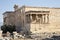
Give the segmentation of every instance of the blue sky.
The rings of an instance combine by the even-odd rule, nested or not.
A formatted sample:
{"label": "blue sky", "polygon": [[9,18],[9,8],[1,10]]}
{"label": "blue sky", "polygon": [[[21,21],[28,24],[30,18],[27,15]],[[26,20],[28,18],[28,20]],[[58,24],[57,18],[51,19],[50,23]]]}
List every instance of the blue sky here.
{"label": "blue sky", "polygon": [[24,5],[31,6],[37,6],[50,7],[60,7],[60,0],[0,0],[0,22],[3,22],[3,18],[2,14],[6,11],[10,11],[14,10],[13,6],[15,5],[13,4],[16,4],[20,6]]}

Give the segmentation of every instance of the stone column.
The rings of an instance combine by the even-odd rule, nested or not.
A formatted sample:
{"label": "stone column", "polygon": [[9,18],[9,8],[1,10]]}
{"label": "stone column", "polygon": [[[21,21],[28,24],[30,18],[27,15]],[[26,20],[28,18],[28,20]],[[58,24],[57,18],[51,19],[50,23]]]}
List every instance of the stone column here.
{"label": "stone column", "polygon": [[48,20],[47,17],[48,15],[46,13],[45,18],[45,22],[46,24]]}
{"label": "stone column", "polygon": [[47,16],[47,23],[49,23],[49,13]]}
{"label": "stone column", "polygon": [[30,20],[32,23],[32,14],[30,14]]}
{"label": "stone column", "polygon": [[27,22],[29,22],[29,15],[27,15]]}
{"label": "stone column", "polygon": [[36,14],[36,23],[38,19],[38,14]]}
{"label": "stone column", "polygon": [[44,23],[44,14],[42,14],[42,23]]}
{"label": "stone column", "polygon": [[38,21],[38,14],[36,14],[36,18]]}
{"label": "stone column", "polygon": [[29,18],[29,13],[28,16],[28,23],[30,21]]}

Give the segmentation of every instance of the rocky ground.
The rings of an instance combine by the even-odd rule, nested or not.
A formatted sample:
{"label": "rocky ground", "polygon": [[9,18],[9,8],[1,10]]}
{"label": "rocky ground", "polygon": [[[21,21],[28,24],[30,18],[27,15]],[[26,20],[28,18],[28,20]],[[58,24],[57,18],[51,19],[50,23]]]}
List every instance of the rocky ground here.
{"label": "rocky ground", "polygon": [[[5,39],[10,40],[60,40],[60,34],[52,33],[54,34],[50,33],[41,33],[39,34],[35,34],[29,35],[32,37],[28,38],[27,38],[21,35],[16,35],[18,36],[15,35],[14,39],[10,37],[3,37],[5,38],[0,37],[0,39],[4,39],[5,40]],[[20,37],[19,38],[19,36],[20,36]]]}

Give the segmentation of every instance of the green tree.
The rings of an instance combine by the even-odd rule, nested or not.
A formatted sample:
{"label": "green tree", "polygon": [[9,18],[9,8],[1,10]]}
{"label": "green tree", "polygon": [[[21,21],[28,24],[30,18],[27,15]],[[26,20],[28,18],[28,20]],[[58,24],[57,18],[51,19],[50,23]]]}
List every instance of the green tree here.
{"label": "green tree", "polygon": [[13,39],[14,37],[13,32],[16,31],[16,26],[14,25],[8,25],[7,30],[9,33],[10,31],[10,35]]}
{"label": "green tree", "polygon": [[7,28],[6,30],[7,26],[6,25],[2,25],[4,26],[1,26],[1,30],[4,32],[1,33],[7,33]]}
{"label": "green tree", "polygon": [[11,35],[13,35],[13,32],[16,31],[16,26],[14,25],[5,25],[1,26],[1,28],[2,32],[3,30],[2,34],[7,34],[5,33],[10,32]]}
{"label": "green tree", "polygon": [[[6,34],[7,32],[7,28],[6,30],[7,26],[5,25],[3,25],[1,26],[2,34]],[[3,37],[7,35],[2,35]]]}

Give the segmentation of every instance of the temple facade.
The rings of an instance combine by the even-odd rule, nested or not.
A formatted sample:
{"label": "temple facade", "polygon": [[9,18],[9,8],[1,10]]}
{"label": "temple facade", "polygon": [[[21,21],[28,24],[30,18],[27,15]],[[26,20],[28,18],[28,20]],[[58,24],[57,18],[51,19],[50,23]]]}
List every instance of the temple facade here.
{"label": "temple facade", "polygon": [[19,8],[17,8],[19,7],[15,5],[14,7],[15,9],[13,12],[9,11],[8,11],[3,14],[3,20],[4,18],[3,22],[4,20],[4,24],[9,25],[16,25],[16,30],[19,31],[21,30],[19,29],[21,29],[26,32],[27,31],[32,33],[36,33],[47,32],[53,32],[51,33],[56,32],[60,32],[60,8],[56,8],[42,7],[37,7],[27,6],[23,6]]}

